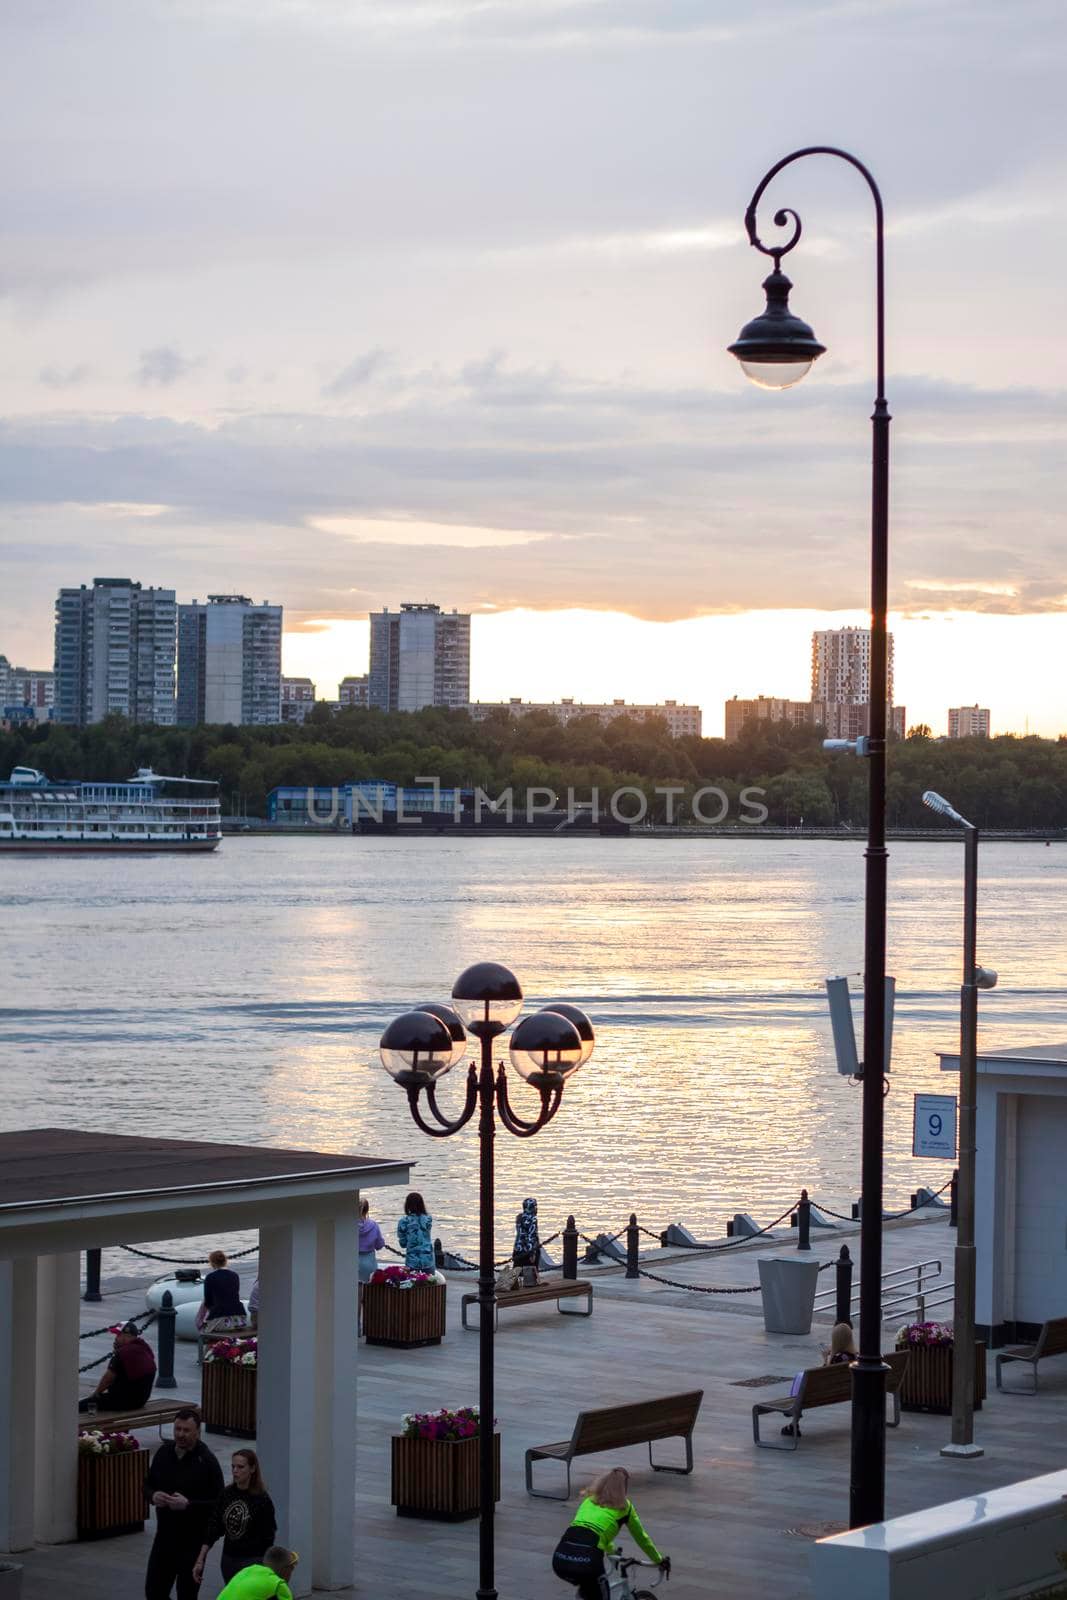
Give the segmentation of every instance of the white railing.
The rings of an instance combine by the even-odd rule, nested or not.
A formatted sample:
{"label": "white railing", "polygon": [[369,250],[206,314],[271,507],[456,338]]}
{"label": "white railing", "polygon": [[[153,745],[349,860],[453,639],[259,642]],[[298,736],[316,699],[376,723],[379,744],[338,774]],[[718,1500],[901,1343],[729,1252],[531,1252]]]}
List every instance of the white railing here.
{"label": "white railing", "polygon": [[[883,1273],[881,1277],[881,1297],[883,1322],[890,1324],[913,1320],[927,1320],[927,1313],[930,1308],[953,1303],[954,1285],[941,1282],[942,1264],[941,1259],[931,1258],[924,1261]],[[819,1292],[815,1299],[815,1312],[831,1310],[836,1306],[836,1287]],[[851,1287],[850,1309],[858,1305],[860,1294],[860,1281],[856,1278]]]}

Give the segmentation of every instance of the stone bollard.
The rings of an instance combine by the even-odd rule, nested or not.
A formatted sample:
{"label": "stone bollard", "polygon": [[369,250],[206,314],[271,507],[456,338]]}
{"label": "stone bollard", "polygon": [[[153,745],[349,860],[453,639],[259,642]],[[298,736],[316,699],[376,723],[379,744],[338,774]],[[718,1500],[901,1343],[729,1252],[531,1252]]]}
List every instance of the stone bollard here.
{"label": "stone bollard", "polygon": [[562,1232],[563,1260],[562,1269],[562,1278],[576,1281],[578,1275],[577,1268],[578,1233],[573,1215],[569,1215],[565,1227]]}
{"label": "stone bollard", "polygon": [[797,1247],[799,1251],[811,1251],[810,1237],[811,1217],[811,1206],[807,1190],[802,1188],[800,1201],[798,1207],[798,1243]]}
{"label": "stone bollard", "polygon": [[638,1279],[640,1274],[638,1266],[639,1246],[639,1232],[637,1224],[636,1214],[631,1213],[626,1231],[626,1271],[625,1275],[627,1279]]}
{"label": "stone bollard", "polygon": [[852,1322],[851,1304],[853,1265],[847,1245],[841,1245],[835,1270],[836,1282],[836,1295],[835,1322]]}
{"label": "stone bollard", "polygon": [[101,1266],[101,1248],[86,1249],[86,1272],[85,1276],[86,1284],[85,1291],[82,1298],[86,1302],[99,1303],[102,1298],[100,1290]]}
{"label": "stone bollard", "polygon": [[177,1387],[174,1371],[176,1309],[171,1292],[167,1290],[163,1294],[160,1308],[157,1314],[158,1331],[157,1338],[157,1374],[155,1382],[155,1389],[172,1389]]}

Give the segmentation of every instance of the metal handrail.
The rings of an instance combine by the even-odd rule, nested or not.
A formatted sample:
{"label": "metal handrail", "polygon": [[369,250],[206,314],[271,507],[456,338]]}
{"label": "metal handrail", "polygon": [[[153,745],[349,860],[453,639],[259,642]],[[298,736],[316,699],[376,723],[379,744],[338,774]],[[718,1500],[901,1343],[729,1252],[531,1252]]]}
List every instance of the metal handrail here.
{"label": "metal handrail", "polygon": [[[930,1258],[921,1262],[885,1272],[881,1275],[883,1311],[902,1301],[906,1303],[925,1297],[924,1282],[939,1276],[942,1270],[942,1261],[936,1258]],[[815,1308],[821,1310],[836,1302],[836,1287],[819,1292],[815,1298]],[[851,1286],[850,1307],[859,1302],[860,1280],[856,1279]],[[905,1278],[914,1274],[915,1289],[906,1288],[903,1283],[892,1281]],[[895,1291],[887,1295],[886,1290]]]}

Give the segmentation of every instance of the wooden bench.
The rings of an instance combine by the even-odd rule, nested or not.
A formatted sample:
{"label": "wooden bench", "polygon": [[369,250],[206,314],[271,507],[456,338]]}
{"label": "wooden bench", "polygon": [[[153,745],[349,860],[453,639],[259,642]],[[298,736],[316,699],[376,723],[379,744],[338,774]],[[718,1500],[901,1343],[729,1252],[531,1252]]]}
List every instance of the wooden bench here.
{"label": "wooden bench", "polygon": [[78,1431],[95,1430],[103,1433],[120,1432],[131,1432],[141,1428],[157,1426],[161,1429],[163,1425],[174,1421],[180,1412],[193,1406],[199,1409],[196,1402],[181,1399],[167,1400],[149,1399],[143,1407],[126,1411],[99,1409],[96,1413],[78,1412]]}
{"label": "wooden bench", "polygon": [[[496,1295],[494,1315],[494,1330],[497,1325],[499,1310],[556,1300],[559,1313],[569,1315],[592,1316],[593,1283],[571,1280],[557,1279],[544,1282],[531,1287],[501,1292]],[[469,1293],[461,1297],[461,1322],[463,1328],[473,1332],[472,1324],[468,1321],[468,1309],[473,1304],[477,1304],[478,1298],[477,1294]],[[586,1297],[587,1309],[583,1311],[565,1311],[558,1301],[576,1297]]]}
{"label": "wooden bench", "polygon": [[[648,1444],[650,1466],[656,1471],[687,1474],[693,1471],[692,1434],[703,1396],[702,1390],[643,1400],[579,1413],[570,1439],[529,1449],[525,1452],[525,1479],[527,1492],[532,1496],[566,1500],[571,1495],[571,1462],[577,1456],[595,1454],[641,1443]],[[532,1480],[532,1463],[542,1459],[557,1459],[566,1465],[566,1489],[563,1495],[535,1489]],[[652,1442],[678,1436],[685,1442],[686,1462],[684,1467],[657,1464],[652,1457]]]}
{"label": "wooden bench", "polygon": [[1036,1392],[1038,1386],[1037,1365],[1040,1360],[1053,1356],[1067,1354],[1067,1316],[1046,1321],[1043,1325],[1036,1342],[1030,1345],[1009,1347],[996,1355],[996,1386],[998,1390],[1002,1389],[1002,1363],[1007,1362],[1023,1362],[1031,1365],[1033,1377],[1033,1391],[1022,1390],[1013,1392]]}
{"label": "wooden bench", "polygon": [[[822,1366],[802,1371],[797,1394],[755,1404],[752,1409],[753,1438],[758,1447],[796,1451],[800,1435],[799,1426],[801,1415],[808,1410],[850,1401],[852,1393],[851,1366],[845,1362],[828,1366]],[[909,1351],[898,1351],[882,1356],[889,1368],[886,1380],[886,1395],[892,1399],[892,1420],[887,1419],[887,1426],[899,1426],[901,1413],[899,1392],[909,1358]],[[781,1443],[760,1437],[760,1417],[772,1413],[783,1415],[794,1425]]]}

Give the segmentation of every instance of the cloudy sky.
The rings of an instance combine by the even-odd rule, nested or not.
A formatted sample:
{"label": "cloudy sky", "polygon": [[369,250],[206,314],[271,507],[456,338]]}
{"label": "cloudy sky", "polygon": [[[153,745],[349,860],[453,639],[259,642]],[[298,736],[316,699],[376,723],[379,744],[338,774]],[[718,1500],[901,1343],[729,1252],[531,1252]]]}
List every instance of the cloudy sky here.
{"label": "cloudy sky", "polygon": [[748,387],[725,347],[760,306],[764,261],[747,246],[741,217],[754,184],[779,155],[810,142],[848,146],[876,171],[888,208],[889,392],[894,419],[892,592],[900,701],[940,730],[949,703],[990,704],[997,729],[1066,729],[1067,557],[1063,319],[1065,10],[1056,0],[434,0],[20,0],[0,21],[4,235],[0,261],[0,652],[47,665],[55,589],[110,574],[176,587],[181,599],[234,589],[287,606],[286,670],[312,672],[327,695],[343,672],[365,670],[367,610],[422,598],[475,611],[475,694],[698,699],[714,733],[727,693],[806,695],[811,626],[862,620],[867,592],[873,250],[870,198],[846,164],[812,158],[780,178],[771,196],[801,211],[805,237],[788,262],[796,307],[829,349],[799,389],[773,396]]}

